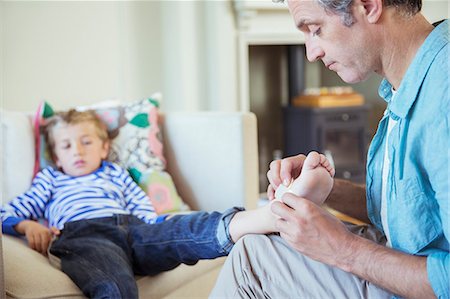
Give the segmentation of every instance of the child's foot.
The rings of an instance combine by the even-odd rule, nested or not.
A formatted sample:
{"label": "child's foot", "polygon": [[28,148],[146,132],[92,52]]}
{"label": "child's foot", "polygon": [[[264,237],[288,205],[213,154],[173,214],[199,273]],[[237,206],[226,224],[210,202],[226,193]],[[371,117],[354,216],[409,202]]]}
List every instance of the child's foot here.
{"label": "child's foot", "polygon": [[[316,152],[309,153],[304,162],[300,176],[292,182],[288,189],[282,185],[278,187],[275,193],[276,199],[281,200],[282,195],[287,191],[308,199],[318,204],[323,203],[330,192],[333,185],[333,178],[335,171],[325,156]],[[255,210],[242,211],[235,214],[230,223],[229,232],[234,243],[245,234],[264,234],[271,233],[276,231],[276,221],[280,218],[271,212],[271,203]],[[282,188],[285,192],[279,192]]]}
{"label": "child's foot", "polygon": [[322,154],[315,152],[310,152],[305,160],[299,177],[292,182],[290,186],[286,188],[282,186],[277,188],[275,193],[275,197],[277,200],[281,200],[282,196],[285,192],[290,192],[294,194],[308,199],[319,205],[323,203],[331,191],[333,184],[333,179],[335,171],[326,157]]}

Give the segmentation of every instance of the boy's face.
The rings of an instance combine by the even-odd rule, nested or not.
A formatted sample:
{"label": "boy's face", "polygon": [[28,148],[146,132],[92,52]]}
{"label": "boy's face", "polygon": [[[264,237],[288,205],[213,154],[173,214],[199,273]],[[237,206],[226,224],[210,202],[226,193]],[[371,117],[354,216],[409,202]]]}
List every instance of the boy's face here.
{"label": "boy's face", "polygon": [[54,152],[56,156],[56,165],[61,168],[65,174],[72,176],[81,176],[89,174],[98,169],[101,164],[101,161],[107,157],[109,148],[109,142],[104,142],[98,137],[95,124],[88,122],[71,125],[63,125],[54,129],[53,134],[55,142]]}

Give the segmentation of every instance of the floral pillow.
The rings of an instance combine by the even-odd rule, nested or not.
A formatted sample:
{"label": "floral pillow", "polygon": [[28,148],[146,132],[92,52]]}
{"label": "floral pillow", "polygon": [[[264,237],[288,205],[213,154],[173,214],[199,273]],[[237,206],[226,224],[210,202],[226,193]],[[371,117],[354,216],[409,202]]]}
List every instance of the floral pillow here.
{"label": "floral pillow", "polygon": [[[156,94],[149,98],[125,104],[99,105],[88,107],[76,107],[77,110],[83,110],[92,109],[107,126],[111,144],[108,160],[117,164],[126,169],[133,178],[148,195],[158,214],[183,210],[187,208],[176,191],[174,184],[169,174],[165,171],[166,161],[163,155],[162,139],[158,124],[160,94]],[[43,129],[47,119],[55,114],[49,102],[43,102],[39,107],[34,119],[36,150],[35,173],[49,165],[54,166],[46,147]]]}

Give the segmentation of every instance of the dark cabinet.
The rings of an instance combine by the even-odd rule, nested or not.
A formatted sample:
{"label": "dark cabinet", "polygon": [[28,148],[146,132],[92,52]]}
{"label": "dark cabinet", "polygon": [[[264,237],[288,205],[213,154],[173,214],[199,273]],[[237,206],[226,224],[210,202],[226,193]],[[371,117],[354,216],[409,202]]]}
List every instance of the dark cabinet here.
{"label": "dark cabinet", "polygon": [[313,150],[324,153],[333,160],[336,170],[336,177],[341,178],[349,179],[355,182],[363,183],[365,180],[365,168],[367,145],[367,121],[368,105],[357,106],[322,108],[315,108],[290,106],[283,108],[284,120],[284,156],[291,156],[300,153],[307,153]]}

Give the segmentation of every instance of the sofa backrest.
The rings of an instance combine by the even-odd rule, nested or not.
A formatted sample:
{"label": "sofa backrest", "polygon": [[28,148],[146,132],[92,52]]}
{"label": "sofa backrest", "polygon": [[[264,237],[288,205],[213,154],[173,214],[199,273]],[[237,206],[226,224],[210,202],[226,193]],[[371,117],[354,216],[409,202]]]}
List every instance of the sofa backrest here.
{"label": "sofa backrest", "polygon": [[33,176],[34,158],[34,142],[33,131],[30,119],[27,113],[1,110],[0,115],[1,131],[0,154],[1,158],[0,163],[1,195],[1,202],[7,202],[16,196],[22,193],[28,189]]}
{"label": "sofa backrest", "polygon": [[[210,210],[224,210],[232,206],[243,206],[254,209],[257,205],[258,191],[258,158],[256,116],[251,113],[229,112],[185,112],[177,113],[173,112],[164,114],[160,118],[164,144],[164,150],[168,165],[168,171],[173,177],[177,190],[181,196],[193,209]],[[1,132],[0,160],[1,202],[7,202],[28,189],[32,180],[34,163],[34,141],[32,124],[29,115],[23,112],[17,112],[0,110]]]}
{"label": "sofa backrest", "polygon": [[172,176],[178,191],[185,202],[193,209],[209,211],[215,210],[222,211],[233,206],[244,206],[248,208],[257,208],[259,194],[258,173],[257,119],[253,113],[245,112],[173,112],[163,115],[161,127],[162,127],[165,155],[167,160],[168,171]]}

